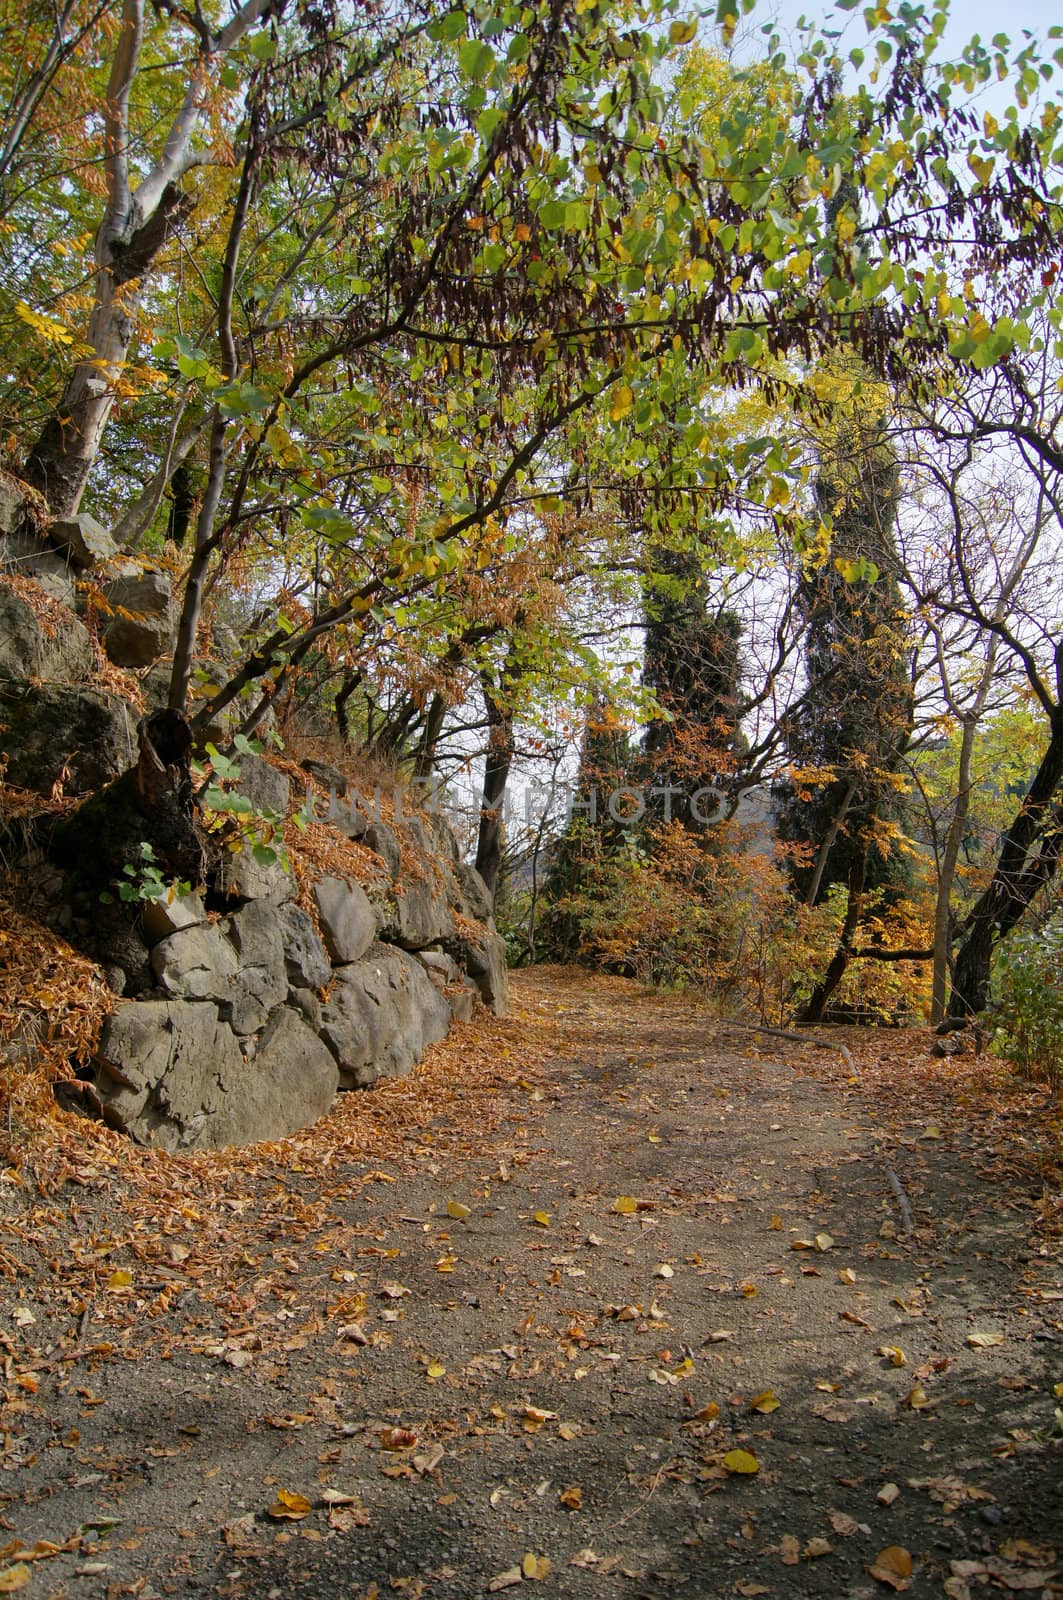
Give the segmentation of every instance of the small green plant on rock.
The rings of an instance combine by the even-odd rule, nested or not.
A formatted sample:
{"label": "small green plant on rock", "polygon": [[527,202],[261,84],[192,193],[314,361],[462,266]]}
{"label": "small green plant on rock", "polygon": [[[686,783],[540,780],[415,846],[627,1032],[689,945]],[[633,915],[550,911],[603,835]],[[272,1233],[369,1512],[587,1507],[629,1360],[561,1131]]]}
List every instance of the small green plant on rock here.
{"label": "small green plant on rock", "polygon": [[[121,902],[139,904],[151,901],[177,899],[191,892],[191,884],[180,880],[170,881],[165,878],[156,859],[152,844],[143,840],[139,846],[137,860],[124,864],[117,886],[117,897]],[[115,896],[104,890],[99,899],[106,904],[114,903]]]}

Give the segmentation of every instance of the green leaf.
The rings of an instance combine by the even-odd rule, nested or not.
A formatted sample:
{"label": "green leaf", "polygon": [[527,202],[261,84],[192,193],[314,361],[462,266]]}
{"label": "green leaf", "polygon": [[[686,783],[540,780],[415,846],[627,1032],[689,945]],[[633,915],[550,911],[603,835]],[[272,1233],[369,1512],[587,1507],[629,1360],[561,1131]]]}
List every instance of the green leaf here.
{"label": "green leaf", "polygon": [[461,46],[458,52],[459,64],[464,75],[475,83],[482,83],[490,74],[495,65],[496,58],[489,45],[480,40],[470,40]]}

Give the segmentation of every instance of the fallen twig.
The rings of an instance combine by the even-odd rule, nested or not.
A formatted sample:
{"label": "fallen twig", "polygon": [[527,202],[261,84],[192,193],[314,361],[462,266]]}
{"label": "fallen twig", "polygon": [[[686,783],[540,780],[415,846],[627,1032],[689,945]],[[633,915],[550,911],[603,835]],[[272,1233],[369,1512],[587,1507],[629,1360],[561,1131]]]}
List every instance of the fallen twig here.
{"label": "fallen twig", "polygon": [[821,1049],[834,1050],[842,1055],[855,1075],[856,1066],[850,1050],[843,1043],[772,1026],[727,1020],[720,1023],[721,1027],[757,1032],[809,1045]]}
{"label": "fallen twig", "polygon": [[886,1171],[888,1180],[900,1207],[905,1232],[909,1234],[913,1231],[913,1217],[909,1201],[897,1175],[892,1168],[887,1166]]}

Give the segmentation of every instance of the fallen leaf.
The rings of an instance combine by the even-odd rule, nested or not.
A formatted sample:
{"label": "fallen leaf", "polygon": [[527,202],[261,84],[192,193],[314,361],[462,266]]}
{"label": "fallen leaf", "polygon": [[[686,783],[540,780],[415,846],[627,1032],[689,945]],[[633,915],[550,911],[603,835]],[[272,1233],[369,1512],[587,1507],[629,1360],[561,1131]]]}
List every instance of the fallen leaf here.
{"label": "fallen leaf", "polygon": [[911,1554],[904,1547],[890,1546],[879,1552],[867,1570],[872,1577],[899,1592],[909,1589],[913,1566]]}
{"label": "fallen leaf", "polygon": [[893,1367],[902,1367],[907,1365],[907,1359],[900,1347],[885,1345],[877,1348],[876,1354],[888,1360]]}
{"label": "fallen leaf", "polygon": [[491,1578],[488,1584],[488,1591],[492,1593],[500,1591],[520,1583],[523,1576],[521,1567],[515,1565]]}
{"label": "fallen leaf", "polygon": [[907,1395],[904,1403],[908,1408],[917,1410],[925,1408],[931,1403],[924,1388],[920,1385],[916,1385]]}
{"label": "fallen leaf", "polygon": [[454,1254],[444,1253],[435,1263],[435,1269],[441,1273],[450,1273],[454,1271],[454,1267],[457,1259]]}
{"label": "fallen leaf", "polygon": [[703,1342],[705,1344],[713,1344],[728,1341],[734,1339],[735,1335],[734,1331],[719,1329],[712,1332]]}
{"label": "fallen leaf", "polygon": [[551,1221],[549,1214],[542,1210],[538,1210],[533,1214],[532,1221],[537,1225],[544,1228],[550,1227]]}
{"label": "fallen leaf", "polygon": [[900,1496],[901,1491],[898,1485],[892,1482],[888,1482],[881,1487],[876,1496],[877,1502],[886,1507],[892,1506]]}
{"label": "fallen leaf", "polygon": [[359,1496],[333,1488],[325,1488],[321,1495],[321,1500],[324,1505],[330,1508],[340,1506],[347,1506],[359,1504]]}
{"label": "fallen leaf", "polygon": [[762,1414],[769,1414],[779,1408],[780,1402],[774,1391],[769,1388],[755,1395],[748,1403],[748,1409],[756,1411]]}
{"label": "fallen leaf", "polygon": [[782,1537],[779,1547],[780,1560],[787,1565],[798,1565],[800,1560],[800,1547],[798,1539],[791,1534],[787,1534]]}
{"label": "fallen leaf", "polygon": [[107,1289],[119,1289],[129,1287],[132,1283],[132,1275],[127,1269],[116,1269],[107,1281]]}
{"label": "fallen leaf", "polygon": [[810,1560],[816,1559],[833,1553],[833,1546],[825,1538],[817,1536],[809,1540],[801,1552],[803,1559]]}
{"label": "fallen leaf", "polygon": [[416,1455],[412,1459],[413,1468],[424,1477],[433,1472],[445,1456],[444,1446],[435,1440],[425,1451]]}
{"label": "fallen leaf", "polygon": [[670,1279],[674,1277],[674,1270],[668,1263],[661,1263],[654,1270],[654,1277],[662,1279]]}
{"label": "fallen leaf", "polygon": [[571,1510],[577,1510],[582,1509],[582,1491],[580,1486],[574,1485],[561,1491],[559,1495],[560,1504]]}
{"label": "fallen leaf", "polygon": [[418,1436],[413,1430],[399,1427],[391,1427],[381,1430],[379,1437],[382,1448],[389,1450],[401,1450],[413,1448],[418,1443]]}
{"label": "fallen leaf", "polygon": [[0,1593],[12,1593],[22,1588],[31,1580],[33,1570],[24,1562],[19,1562],[0,1572]]}
{"label": "fallen leaf", "polygon": [[771,1592],[769,1588],[756,1582],[743,1580],[735,1584],[735,1592],[742,1597],[754,1597],[768,1594]]}
{"label": "fallen leaf", "polygon": [[552,1564],[549,1558],[529,1552],[524,1555],[520,1569],[524,1578],[537,1581],[541,1581],[547,1577],[552,1569]]}
{"label": "fallen leaf", "polygon": [[846,1267],[838,1270],[838,1279],[842,1284],[850,1285],[856,1282],[856,1272],[851,1268]]}
{"label": "fallen leaf", "polygon": [[632,1196],[619,1196],[614,1201],[610,1211],[618,1214],[627,1215],[634,1214],[638,1208],[638,1201]]}
{"label": "fallen leaf", "polygon": [[384,1282],[378,1292],[380,1297],[394,1300],[409,1296],[411,1292],[408,1288],[396,1282]]}
{"label": "fallen leaf", "polygon": [[310,1514],[313,1509],[310,1501],[303,1495],[280,1488],[275,1503],[268,1508],[267,1515],[274,1520],[289,1520],[298,1521]]}
{"label": "fallen leaf", "polygon": [[445,1365],[438,1361],[434,1361],[429,1363],[426,1369],[426,1377],[430,1380],[436,1380],[445,1375],[446,1369]]}
{"label": "fallen leaf", "polygon": [[1005,1341],[1005,1334],[997,1332],[974,1332],[967,1337],[967,1346],[976,1349],[983,1349],[1003,1345]]}
{"label": "fallen leaf", "polygon": [[446,1209],[447,1215],[452,1218],[458,1220],[463,1220],[471,1215],[471,1208],[463,1203],[455,1201],[448,1201]]}
{"label": "fallen leaf", "polygon": [[833,1246],[835,1241],[831,1235],[825,1232],[821,1232],[816,1234],[813,1241],[816,1250],[822,1253],[830,1250]]}
{"label": "fallen leaf", "polygon": [[760,1463],[752,1453],[740,1448],[728,1452],[723,1458],[723,1465],[731,1473],[743,1475],[751,1475],[760,1471]]}
{"label": "fallen leaf", "polygon": [[845,1537],[851,1536],[858,1531],[859,1525],[855,1518],[846,1513],[837,1511],[830,1511],[827,1516],[834,1532],[839,1535]]}

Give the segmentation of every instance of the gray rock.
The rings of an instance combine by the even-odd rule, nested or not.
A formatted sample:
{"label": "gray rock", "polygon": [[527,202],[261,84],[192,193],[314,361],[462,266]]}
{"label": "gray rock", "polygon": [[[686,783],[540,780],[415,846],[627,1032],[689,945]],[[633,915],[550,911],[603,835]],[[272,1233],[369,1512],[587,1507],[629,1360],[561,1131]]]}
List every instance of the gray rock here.
{"label": "gray rock", "polygon": [[27,491],[5,472],[0,472],[0,534],[12,534],[22,530],[27,514]]}
{"label": "gray rock", "polygon": [[399,871],[401,864],[401,851],[398,839],[394,831],[383,821],[374,821],[366,830],[364,836],[364,844],[385,861],[393,878]]}
{"label": "gray rock", "polygon": [[210,1002],[148,1001],[122,1006],[107,1020],[96,1059],[99,1095],[107,1121],[142,1142],[171,1150],[211,1149],[282,1138],[315,1121],[331,1104],[339,1079],[334,1059],[296,1011],[282,1006],[273,1013],[252,1060],[246,1060],[233,1033]]}
{"label": "gray rock", "polygon": [[300,906],[288,904],[280,908],[278,915],[281,930],[286,971],[289,982],[294,989],[312,991],[323,988],[332,978],[331,964],[311,917]]}
{"label": "gray rock", "polygon": [[91,639],[87,629],[72,613],[53,631],[44,625],[25,601],[4,584],[0,574],[0,678],[19,679],[35,679],[47,682],[82,682],[88,677],[94,661]]}
{"label": "gray rock", "polygon": [[410,1070],[428,1045],[445,1037],[450,1019],[450,1005],[436,990],[414,957],[376,945],[363,961],[338,969],[328,1003],[323,1008],[322,1037],[338,1062],[341,1087],[365,1087],[383,1075],[402,1075]]}
{"label": "gray rock", "polygon": [[235,950],[216,925],[204,924],[179,930],[155,945],[150,952],[151,965],[157,981],[169,998],[184,1000],[211,1000],[227,1004],[232,997],[238,966]]}
{"label": "gray rock", "polygon": [[377,934],[377,916],[369,900],[359,885],[349,880],[328,876],[316,883],[313,891],[326,947],[333,964],[343,965],[358,961],[365,953]]}
{"label": "gray rock", "polygon": [[259,756],[240,755],[238,759],[240,776],[235,785],[236,790],[250,800],[257,814],[283,819],[288,813],[291,786],[288,778]]}
{"label": "gray rock", "polygon": [[112,561],[119,553],[117,546],[106,529],[90,514],[82,512],[73,517],[52,519],[46,525],[47,536],[68,558],[73,565],[82,569],[87,569],[104,562]]}
{"label": "gray rock", "polygon": [[466,982],[448,992],[447,997],[454,1020],[463,1023],[471,1023],[474,1017],[476,1004],[479,997],[477,988],[470,982]]}
{"label": "gray rock", "polygon": [[420,949],[454,937],[455,926],[445,889],[433,876],[417,879],[404,876],[394,884],[393,890],[384,903],[384,920],[381,932],[382,938],[408,949]]}
{"label": "gray rock", "polygon": [[508,974],[504,941],[498,933],[488,930],[477,940],[461,940],[459,949],[464,958],[466,971],[486,1004],[497,1017],[507,1015],[509,1007]]}
{"label": "gray rock", "polygon": [[338,832],[349,839],[360,840],[364,838],[370,825],[367,817],[356,802],[333,796],[328,804],[326,818]]}
{"label": "gray rock", "polygon": [[299,890],[291,869],[279,857],[271,862],[261,862],[255,858],[252,845],[244,844],[238,852],[227,852],[221,863],[218,873],[218,887],[221,893],[232,899],[255,900],[268,900],[277,905],[294,899]]}
{"label": "gray rock", "polygon": [[183,929],[206,923],[206,911],[200,898],[196,893],[183,896],[163,897],[143,903],[141,914],[141,922],[146,939],[152,945]]}
{"label": "gray rock", "polygon": [[348,788],[348,780],[344,773],[337,768],[326,763],[310,758],[300,763],[302,767],[328,794],[341,798],[347,795]]}
{"label": "gray rock", "polygon": [[103,691],[52,684],[34,687],[0,684],[0,748],[10,756],[6,776],[10,783],[47,795],[60,780],[68,793],[83,793],[103,787],[136,760],[136,713],[125,701]]}
{"label": "gray rock", "polygon": [[493,898],[485,882],[474,866],[465,862],[458,862],[456,868],[461,897],[460,909],[468,916],[476,920],[486,922],[493,916],[494,906]]}
{"label": "gray rock", "polygon": [[237,1033],[243,1035],[254,1033],[264,1026],[270,1014],[286,997],[289,985],[286,971],[282,928],[276,907],[267,901],[251,901],[228,920],[227,933],[239,957],[236,981],[232,987],[232,1000],[221,1011]]}
{"label": "gray rock", "polygon": [[452,957],[442,950],[438,949],[422,949],[417,952],[418,959],[430,974],[435,973],[441,976],[444,982],[456,982],[461,975],[460,969]]}
{"label": "gray rock", "polygon": [[124,570],[103,585],[103,596],[111,613],[103,634],[104,648],[111,661],[122,667],[145,667],[172,650],[177,622],[170,581],[164,573],[127,563]]}
{"label": "gray rock", "polygon": [[288,995],[288,1004],[299,1011],[308,1025],[315,1034],[320,1034],[323,1023],[323,1004],[313,991],[303,988],[292,988]]}
{"label": "gray rock", "polygon": [[51,546],[46,544],[33,532],[16,529],[9,531],[0,529],[0,565],[33,579],[49,594],[73,610],[77,599],[77,591],[72,566]]}

